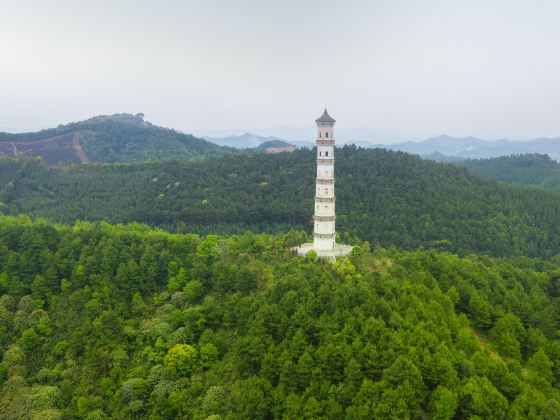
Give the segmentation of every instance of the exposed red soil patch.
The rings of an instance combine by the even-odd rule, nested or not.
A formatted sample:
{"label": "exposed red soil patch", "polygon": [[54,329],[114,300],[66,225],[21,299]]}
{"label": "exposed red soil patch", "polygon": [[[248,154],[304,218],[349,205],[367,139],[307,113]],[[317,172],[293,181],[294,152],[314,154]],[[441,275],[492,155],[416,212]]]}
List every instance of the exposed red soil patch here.
{"label": "exposed red soil patch", "polygon": [[0,156],[14,157],[19,156],[42,157],[46,163],[51,165],[68,164],[81,164],[89,162],[85,154],[80,143],[81,133],[77,132],[41,140],[33,141],[5,142],[0,142]]}

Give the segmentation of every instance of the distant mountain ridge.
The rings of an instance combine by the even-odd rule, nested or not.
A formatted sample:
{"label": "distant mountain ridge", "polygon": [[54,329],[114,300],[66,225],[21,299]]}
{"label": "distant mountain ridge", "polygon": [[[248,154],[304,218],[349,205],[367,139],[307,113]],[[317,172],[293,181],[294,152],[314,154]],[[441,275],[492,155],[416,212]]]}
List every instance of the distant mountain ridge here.
{"label": "distant mountain ridge", "polygon": [[[48,164],[118,163],[129,162],[190,159],[216,156],[228,153],[236,153],[234,149],[246,149],[263,150],[263,144],[269,144],[271,148],[278,149],[274,144],[281,144],[280,148],[311,148],[315,145],[312,132],[309,139],[295,141],[275,136],[265,136],[249,132],[223,137],[198,137],[171,129],[157,126],[145,121],[143,114],[116,114],[96,116],[92,118],[30,133],[12,133],[0,132],[0,156],[14,157],[21,156],[40,157]],[[337,142],[339,146],[351,144],[366,148],[382,148],[416,154],[428,159],[443,162],[454,162],[467,159],[482,159],[519,154],[548,154],[552,159],[560,160],[560,138],[541,138],[528,141],[514,141],[505,139],[493,141],[487,141],[472,136],[461,138],[443,135],[417,142],[409,141],[387,145],[359,139],[369,134],[363,129],[359,130],[345,129],[356,136],[352,141],[348,136]]]}
{"label": "distant mountain ridge", "polygon": [[262,136],[248,132],[241,135],[233,135],[225,137],[212,137],[204,136],[203,138],[208,141],[217,145],[230,147],[243,149],[250,148],[258,148],[261,144],[269,142],[278,141],[285,143],[288,143],[288,141],[274,136]]}
{"label": "distant mountain ridge", "polygon": [[10,133],[0,132],[0,156],[14,157],[23,156],[41,157],[46,163],[54,165],[67,164],[81,164],[89,162],[110,163],[199,158],[224,154],[229,150],[202,139],[167,128],[160,127],[145,121],[143,114],[115,114],[97,116],[89,119],[31,133]]}
{"label": "distant mountain ridge", "polygon": [[[382,148],[416,154],[431,160],[446,162],[454,162],[467,159],[480,159],[507,156],[514,154],[547,154],[555,160],[560,160],[560,138],[541,138],[528,141],[516,141],[505,139],[493,141],[483,140],[472,136],[460,138],[445,135],[441,135],[421,141],[412,141],[390,144],[380,144],[358,139],[336,142],[340,145],[347,144],[354,144],[360,147],[369,148]],[[263,143],[271,141],[280,141],[300,147],[312,148],[315,144],[312,138],[307,141],[295,141],[284,139],[274,136],[263,136],[248,132],[241,135],[234,135],[223,137],[203,137],[207,140],[219,145],[245,149],[258,147]]]}
{"label": "distant mountain ridge", "polygon": [[262,136],[248,132],[241,135],[232,135],[225,137],[202,137],[206,140],[218,145],[226,147],[230,147],[238,149],[253,149],[256,151],[263,151],[267,153],[290,152],[301,146],[295,144],[298,142],[292,142],[273,136]]}
{"label": "distant mountain ridge", "polygon": [[514,154],[547,154],[553,159],[560,160],[560,138],[541,138],[528,141],[514,141],[505,139],[493,141],[488,141],[472,137],[457,138],[445,135],[435,137],[419,142],[408,142],[389,145],[373,145],[370,147],[378,147],[401,151],[428,157],[434,153],[437,161],[442,159],[437,154],[458,158],[467,159],[480,159],[507,156]]}
{"label": "distant mountain ridge", "polygon": [[[311,135],[309,140],[291,140],[275,136],[266,136],[248,132],[240,135],[232,135],[221,137],[203,136],[204,139],[221,146],[226,146],[243,149],[257,148],[264,143],[267,143],[277,141],[298,147],[313,148],[315,145],[315,141]],[[340,146],[347,144],[354,144],[360,147],[370,148],[371,147],[379,147],[370,142],[361,140],[340,140],[336,142]],[[381,147],[389,147],[387,146],[378,146]]]}

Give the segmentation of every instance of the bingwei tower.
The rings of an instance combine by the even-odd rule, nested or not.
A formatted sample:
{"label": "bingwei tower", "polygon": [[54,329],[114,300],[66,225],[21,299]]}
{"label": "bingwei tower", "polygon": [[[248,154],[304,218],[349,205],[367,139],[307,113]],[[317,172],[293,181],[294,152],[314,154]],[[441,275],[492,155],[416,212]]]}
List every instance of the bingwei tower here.
{"label": "bingwei tower", "polygon": [[314,250],[326,252],[334,251],[335,243],[335,218],[334,169],[335,160],[334,157],[334,136],[333,132],[335,121],[332,117],[328,115],[326,108],[323,115],[316,120],[317,126],[317,166],[315,200],[314,227]]}
{"label": "bingwei tower", "polygon": [[297,248],[298,255],[306,255],[309,251],[314,250],[318,257],[327,258],[334,261],[336,256],[347,256],[353,250],[351,246],[336,243],[335,218],[335,196],[334,187],[335,183],[334,172],[335,161],[334,154],[334,125],[336,121],[331,117],[325,108],[323,115],[316,120],[317,126],[317,137],[316,144],[317,154],[316,158],[317,168],[315,186],[315,197],[313,222],[314,226],[313,234],[314,238],[313,243],[304,244]]}

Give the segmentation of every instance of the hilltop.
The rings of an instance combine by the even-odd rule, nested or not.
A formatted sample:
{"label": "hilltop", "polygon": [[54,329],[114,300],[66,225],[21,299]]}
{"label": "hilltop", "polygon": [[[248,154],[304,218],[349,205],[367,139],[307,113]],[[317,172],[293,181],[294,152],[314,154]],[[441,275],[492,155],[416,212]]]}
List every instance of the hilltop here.
{"label": "hilltop", "polygon": [[140,226],[79,223],[71,227],[54,226],[42,221],[33,224],[24,216],[16,218],[0,217],[0,418],[52,419],[153,418],[233,419],[312,418],[337,419],[403,418],[464,419],[559,418],[560,344],[558,337],[559,260],[503,259],[429,251],[402,252],[377,249],[373,255],[367,242],[357,245],[350,257],[333,265],[293,256],[285,250],[303,238],[295,232],[275,236],[247,234],[233,237],[174,235]]}
{"label": "hilltop", "polygon": [[[75,168],[53,168],[32,160],[0,160],[0,205],[7,214],[23,213],[57,222],[72,223],[76,220],[105,220],[115,223],[141,222],[179,232],[217,233],[228,234],[251,230],[257,232],[277,232],[292,229],[311,231],[315,175],[314,152],[305,148],[291,153],[245,155],[241,160],[238,156],[227,156],[192,162],[167,162],[119,165],[86,165]],[[560,194],[551,192],[506,185],[469,173],[465,168],[423,160],[417,156],[380,149],[362,149],[346,146],[337,150],[337,229],[346,243],[356,238],[385,246],[396,246],[402,249],[437,248],[462,253],[473,252],[495,256],[514,255],[549,257],[560,253],[558,213],[560,215]]]}
{"label": "hilltop", "polygon": [[145,121],[143,114],[116,114],[108,116],[102,115],[85,120],[31,133],[0,133],[0,155],[9,157],[26,156],[41,157],[46,163],[54,165],[67,164],[82,164],[90,162],[107,163],[148,161],[174,159],[188,159],[213,156],[225,153],[224,149],[203,139],[199,138],[170,129],[157,126]]}
{"label": "hilltop", "polygon": [[258,151],[263,151],[266,153],[275,153],[288,152],[292,152],[296,149],[295,145],[279,140],[272,140],[260,144],[256,149]]}

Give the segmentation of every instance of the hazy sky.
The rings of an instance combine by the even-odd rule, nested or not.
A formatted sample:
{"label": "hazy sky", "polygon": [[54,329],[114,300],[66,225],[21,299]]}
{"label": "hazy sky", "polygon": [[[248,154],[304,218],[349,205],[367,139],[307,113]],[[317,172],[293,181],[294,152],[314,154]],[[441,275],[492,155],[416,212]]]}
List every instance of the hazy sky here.
{"label": "hazy sky", "polygon": [[473,135],[485,138],[524,138],[560,135],[560,1],[477,0],[353,1],[221,0],[188,1],[0,0],[0,127],[27,128],[51,126],[100,114],[144,112],[148,121],[186,131],[285,126],[310,126],[326,105],[341,127],[364,127],[423,136],[445,133],[458,136]]}

